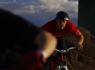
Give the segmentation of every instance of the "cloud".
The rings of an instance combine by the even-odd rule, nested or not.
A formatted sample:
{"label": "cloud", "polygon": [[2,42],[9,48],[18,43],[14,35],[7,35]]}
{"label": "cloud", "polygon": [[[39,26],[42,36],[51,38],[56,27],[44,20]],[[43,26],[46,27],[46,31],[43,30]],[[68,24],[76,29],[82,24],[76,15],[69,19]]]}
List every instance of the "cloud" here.
{"label": "cloud", "polygon": [[[13,2],[5,2],[1,3],[3,2],[0,3],[0,7],[2,7],[2,8],[10,10],[15,13],[20,14],[26,13],[31,14],[38,13],[42,14],[44,12],[57,12],[61,10],[66,11],[71,17],[77,17],[78,7],[78,1],[74,1],[70,0],[71,1],[65,0],[39,0],[31,1],[30,3],[26,4],[23,2],[24,3],[19,3],[17,2],[16,1],[16,0],[13,0]],[[13,3],[15,2],[16,3]],[[74,13],[74,16],[73,15]]]}
{"label": "cloud", "polygon": [[13,2],[16,2],[16,0],[13,0]]}
{"label": "cloud", "polygon": [[67,0],[70,1],[80,1],[78,0]]}
{"label": "cloud", "polygon": [[35,12],[35,6],[33,5],[27,5],[23,3],[22,4],[18,3],[8,2],[1,2],[0,4],[0,8],[1,8],[14,12],[12,13],[21,14],[25,13],[29,14],[30,12],[30,14]]}
{"label": "cloud", "polygon": [[2,8],[10,11],[16,14],[18,14],[26,18],[26,19],[30,19],[28,20],[33,21],[39,24],[40,23],[46,23],[44,22],[51,20],[49,19],[55,18],[56,11],[57,12],[61,10],[66,11],[69,15],[70,18],[77,18],[78,16],[78,0],[12,0],[9,2],[5,2],[2,0],[2,2],[0,2],[0,8]]}
{"label": "cloud", "polygon": [[[78,1],[74,1],[62,0],[50,0],[52,1],[48,0],[40,0],[38,1],[42,4],[40,6],[39,4],[39,9],[42,10],[44,10],[46,12],[57,12],[61,10],[66,11],[68,13],[70,13],[68,14],[72,17],[76,16],[74,17],[77,17],[78,7]],[[74,16],[72,15],[73,13],[74,15]],[[74,14],[74,13],[75,13],[76,14]]]}

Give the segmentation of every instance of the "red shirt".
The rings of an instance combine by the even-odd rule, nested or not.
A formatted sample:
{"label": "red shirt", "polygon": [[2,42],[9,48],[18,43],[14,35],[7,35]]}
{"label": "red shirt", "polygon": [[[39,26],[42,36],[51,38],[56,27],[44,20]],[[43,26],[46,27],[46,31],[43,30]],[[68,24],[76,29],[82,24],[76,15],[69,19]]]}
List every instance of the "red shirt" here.
{"label": "red shirt", "polygon": [[64,29],[60,30],[56,28],[56,20],[54,20],[56,19],[52,20],[48,22],[41,27],[42,29],[47,31],[51,33],[56,37],[59,38],[57,37],[61,37],[68,33],[70,33],[76,36],[77,34],[78,36],[79,31],[75,25],[69,20],[68,20],[66,25]]}

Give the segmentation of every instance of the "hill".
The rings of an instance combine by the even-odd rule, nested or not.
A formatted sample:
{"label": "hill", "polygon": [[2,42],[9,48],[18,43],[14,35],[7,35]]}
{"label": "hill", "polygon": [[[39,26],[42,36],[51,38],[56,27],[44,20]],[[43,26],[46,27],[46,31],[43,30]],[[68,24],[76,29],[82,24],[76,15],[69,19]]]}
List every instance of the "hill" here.
{"label": "hill", "polygon": [[[89,31],[82,27],[78,27],[78,28],[82,33],[85,39],[83,45],[84,47],[82,51],[72,50],[71,50],[67,53],[66,57],[65,57],[67,61],[70,65],[68,65],[69,67],[68,66],[69,70],[95,70],[95,37],[92,35],[91,35]],[[66,37],[66,39],[68,42],[73,44],[77,42],[77,39],[73,36],[70,34],[68,34],[64,37]]]}

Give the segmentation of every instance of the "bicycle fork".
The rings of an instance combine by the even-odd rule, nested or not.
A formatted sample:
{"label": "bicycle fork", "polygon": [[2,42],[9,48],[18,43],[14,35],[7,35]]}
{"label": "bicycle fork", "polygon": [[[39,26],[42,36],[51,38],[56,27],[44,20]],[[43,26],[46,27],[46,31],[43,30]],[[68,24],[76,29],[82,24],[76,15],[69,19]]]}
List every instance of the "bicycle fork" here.
{"label": "bicycle fork", "polygon": [[50,66],[50,70],[54,70],[54,65],[53,61],[50,61],[49,68]]}
{"label": "bicycle fork", "polygon": [[64,60],[64,56],[62,52],[61,59],[62,63]]}
{"label": "bicycle fork", "polygon": [[56,68],[57,67],[57,70],[63,65],[59,63],[63,63],[64,61],[64,56],[62,52],[61,57],[59,57],[57,62],[57,66],[56,67],[55,64],[56,66],[55,62],[57,61],[53,62],[55,61],[50,61],[50,66],[49,64],[50,70],[55,70]]}

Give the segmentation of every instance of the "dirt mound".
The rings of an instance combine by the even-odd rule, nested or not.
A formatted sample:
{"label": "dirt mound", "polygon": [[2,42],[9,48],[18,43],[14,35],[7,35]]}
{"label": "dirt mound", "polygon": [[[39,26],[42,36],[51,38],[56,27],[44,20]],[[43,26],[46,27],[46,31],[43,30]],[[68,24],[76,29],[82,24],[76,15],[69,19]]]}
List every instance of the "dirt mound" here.
{"label": "dirt mound", "polygon": [[[69,67],[68,66],[69,70],[95,70],[95,37],[92,35],[91,35],[89,31],[82,27],[78,27],[80,31],[81,31],[84,36],[85,39],[83,44],[84,48],[82,51],[72,50],[71,50],[67,53],[66,57],[65,57],[68,63],[70,64],[68,65]],[[77,38],[76,38],[72,35],[70,34],[68,34],[65,36],[67,41],[71,43],[72,43],[72,44],[77,42]]]}

